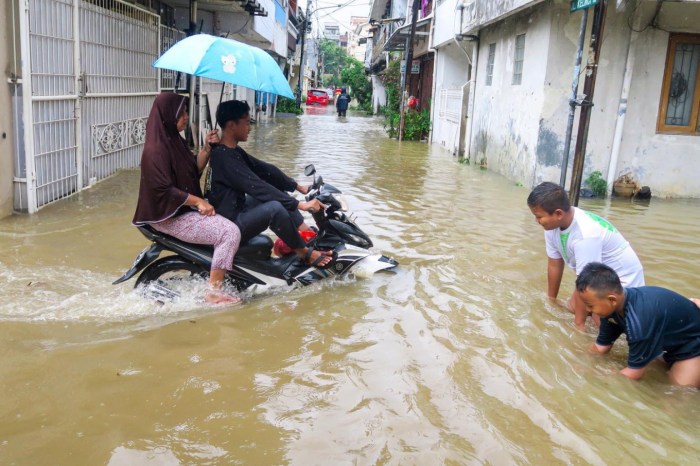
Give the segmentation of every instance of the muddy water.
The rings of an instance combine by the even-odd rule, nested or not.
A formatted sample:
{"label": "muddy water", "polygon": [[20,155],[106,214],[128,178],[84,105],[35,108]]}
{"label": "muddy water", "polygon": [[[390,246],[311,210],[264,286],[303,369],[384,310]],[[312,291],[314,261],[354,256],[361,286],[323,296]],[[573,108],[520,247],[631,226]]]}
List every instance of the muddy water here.
{"label": "muddy water", "polygon": [[[147,242],[130,225],[139,173],[126,171],[84,192],[32,215],[0,220],[0,465],[130,465],[559,464],[692,464],[700,458],[700,393],[667,385],[663,369],[655,366],[639,384],[615,374],[626,363],[624,343],[607,358],[590,357],[585,350],[594,335],[575,332],[569,314],[547,303],[543,236],[524,203],[528,190],[491,172],[457,163],[451,155],[422,143],[398,143],[385,138],[380,120],[352,115],[340,122],[330,110],[314,108],[304,116],[257,124],[246,148],[302,180],[303,166],[313,162],[326,180],[344,190],[360,224],[375,241],[376,248],[400,261],[398,272],[259,297],[234,307],[206,308],[193,295],[159,307],[132,293],[133,282],[111,286]],[[648,283],[666,286],[688,295],[698,295],[700,202],[653,200],[648,206],[621,201],[584,201],[581,206],[608,217],[631,241],[645,265]],[[566,271],[563,293],[572,290],[573,273]]]}

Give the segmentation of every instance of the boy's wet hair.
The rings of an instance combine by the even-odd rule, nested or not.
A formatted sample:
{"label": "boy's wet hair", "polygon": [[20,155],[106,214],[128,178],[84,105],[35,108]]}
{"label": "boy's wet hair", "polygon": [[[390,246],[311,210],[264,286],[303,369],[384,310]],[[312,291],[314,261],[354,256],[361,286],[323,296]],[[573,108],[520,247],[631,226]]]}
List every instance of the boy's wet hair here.
{"label": "boy's wet hair", "polygon": [[227,122],[232,121],[237,121],[250,113],[250,107],[246,101],[230,100],[230,101],[222,102],[218,107],[216,113],[216,119],[220,127],[223,129]]}
{"label": "boy's wet hair", "polygon": [[602,297],[609,293],[617,293],[619,294],[623,292],[622,286],[619,278],[615,271],[607,265],[597,262],[591,262],[586,265],[576,279],[576,288],[579,292],[583,292],[587,289],[594,291],[598,297]]}
{"label": "boy's wet hair", "polygon": [[567,195],[564,189],[556,183],[550,182],[543,182],[534,188],[527,198],[527,203],[530,208],[540,207],[549,214],[554,213],[558,208],[565,212],[569,211],[571,206]]}

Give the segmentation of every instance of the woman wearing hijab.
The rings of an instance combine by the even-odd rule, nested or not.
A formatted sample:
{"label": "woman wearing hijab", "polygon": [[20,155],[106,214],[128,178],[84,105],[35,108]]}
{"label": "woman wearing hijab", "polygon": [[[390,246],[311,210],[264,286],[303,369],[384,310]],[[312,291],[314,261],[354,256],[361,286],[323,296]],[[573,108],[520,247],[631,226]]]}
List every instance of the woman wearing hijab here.
{"label": "woman wearing hijab", "polygon": [[214,208],[202,195],[199,178],[209,159],[212,143],[218,142],[217,131],[208,133],[206,143],[197,156],[192,153],[179,133],[186,128],[188,120],[188,99],[175,93],[162,93],[156,97],[147,121],[145,144],[141,162],[141,175],[138,201],[133,223],[137,226],[148,224],[159,231],[190,243],[212,245],[214,249],[210,274],[210,291],[205,297],[206,301],[213,304],[234,303],[241,299],[223,292],[222,285],[226,271],[231,270],[234,256],[240,243],[240,230],[234,223],[216,213]]}

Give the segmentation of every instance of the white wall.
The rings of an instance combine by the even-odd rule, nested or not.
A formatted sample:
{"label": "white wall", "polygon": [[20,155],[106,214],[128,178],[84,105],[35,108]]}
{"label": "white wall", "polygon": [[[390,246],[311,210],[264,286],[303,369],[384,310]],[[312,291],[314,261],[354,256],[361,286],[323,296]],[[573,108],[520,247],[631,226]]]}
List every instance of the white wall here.
{"label": "white wall", "polygon": [[[480,31],[479,55],[470,148],[472,162],[487,164],[489,169],[499,172],[512,179],[528,184],[533,183],[535,175],[535,164],[540,132],[540,121],[545,100],[547,63],[550,35],[550,9],[536,7]],[[515,36],[526,33],[522,81],[520,85],[512,85]],[[491,42],[496,44],[492,86],[485,86],[488,46]]]}
{"label": "white wall", "polygon": [[[458,153],[460,131],[459,124],[454,117],[450,118],[441,115],[441,109],[448,107],[454,110],[457,104],[461,108],[461,102],[443,102],[445,91],[453,94],[467,92],[467,88],[463,87],[468,82],[469,65],[466,54],[457,47],[455,43],[449,43],[437,49],[435,61],[435,93],[433,97],[433,122],[431,136],[431,142],[435,143],[454,154]],[[460,45],[465,48],[466,43]]]}
{"label": "white wall", "polygon": [[457,7],[458,0],[446,0],[436,5],[433,3],[434,13],[433,42],[433,47],[440,47],[449,41],[453,41],[454,36],[460,32],[460,25],[459,23],[461,12]]}
{"label": "white wall", "polygon": [[386,106],[386,91],[383,83],[380,78],[376,75],[371,75],[372,93],[372,105],[373,113],[376,114],[378,110],[378,107],[382,107]]}

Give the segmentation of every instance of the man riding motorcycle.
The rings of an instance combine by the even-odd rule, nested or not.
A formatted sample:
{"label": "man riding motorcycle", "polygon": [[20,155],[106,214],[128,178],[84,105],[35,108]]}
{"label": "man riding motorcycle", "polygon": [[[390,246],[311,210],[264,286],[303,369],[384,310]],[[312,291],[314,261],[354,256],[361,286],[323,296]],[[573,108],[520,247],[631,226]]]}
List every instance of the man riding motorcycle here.
{"label": "man riding motorcycle", "polygon": [[317,200],[301,202],[285,192],[295,190],[303,194],[308,193],[308,187],[301,186],[275,166],[251,156],[239,146],[239,142],[246,142],[250,131],[250,108],[246,102],[234,100],[219,104],[216,117],[222,129],[220,143],[212,152],[210,159],[211,173],[211,189],[208,195],[208,199],[218,213],[235,223],[241,229],[241,239],[243,243],[269,228],[287,244],[308,265],[322,268],[328,266],[332,260],[331,252],[316,250],[312,247],[308,247],[298,231],[308,229],[299,210],[307,211],[313,213],[326,207]]}

